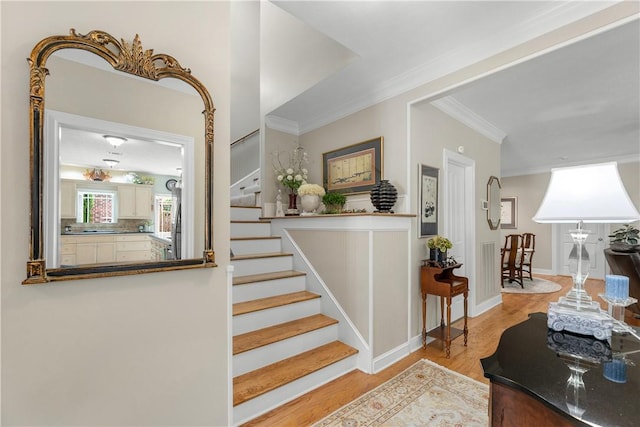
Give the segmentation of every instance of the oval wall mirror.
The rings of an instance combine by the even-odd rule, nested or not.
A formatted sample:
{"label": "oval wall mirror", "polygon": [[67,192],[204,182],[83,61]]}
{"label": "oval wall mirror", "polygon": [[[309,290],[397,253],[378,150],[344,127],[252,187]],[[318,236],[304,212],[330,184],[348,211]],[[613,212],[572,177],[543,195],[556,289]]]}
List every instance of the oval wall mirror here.
{"label": "oval wall mirror", "polygon": [[501,210],[501,185],[499,179],[492,175],[489,179],[487,186],[487,199],[488,201],[487,218],[488,223],[491,230],[495,230],[500,226]]}
{"label": "oval wall mirror", "polygon": [[30,257],[24,284],[215,266],[212,229],[212,166],[214,106],[206,88],[172,56],[143,49],[138,34],[131,43],[117,39],[102,30],[82,35],[71,29],[69,35],[47,37],[35,46],[28,61],[30,66],[31,180]]}

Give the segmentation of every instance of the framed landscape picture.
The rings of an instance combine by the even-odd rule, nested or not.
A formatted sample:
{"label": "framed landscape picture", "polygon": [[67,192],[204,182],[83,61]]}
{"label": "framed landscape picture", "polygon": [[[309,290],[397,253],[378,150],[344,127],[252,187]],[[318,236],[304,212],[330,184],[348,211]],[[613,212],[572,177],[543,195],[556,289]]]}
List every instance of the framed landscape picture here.
{"label": "framed landscape picture", "polygon": [[383,137],[379,137],[323,154],[323,184],[327,191],[348,194],[356,194],[369,192],[383,177]]}
{"label": "framed landscape picture", "polygon": [[418,169],[419,184],[418,186],[419,192],[418,196],[419,204],[419,210],[418,215],[419,219],[419,237],[424,237],[438,234],[438,181],[439,169],[419,164]]}

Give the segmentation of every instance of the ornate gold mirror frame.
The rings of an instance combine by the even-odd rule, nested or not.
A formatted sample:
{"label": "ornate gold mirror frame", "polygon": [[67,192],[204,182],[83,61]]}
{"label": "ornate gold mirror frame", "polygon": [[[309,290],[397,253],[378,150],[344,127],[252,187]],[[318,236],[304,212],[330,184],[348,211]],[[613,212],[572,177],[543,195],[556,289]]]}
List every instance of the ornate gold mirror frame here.
{"label": "ornate gold mirror frame", "polygon": [[[119,41],[106,32],[95,30],[83,36],[71,28],[69,35],[50,36],[42,40],[34,47],[28,60],[30,68],[30,162],[31,182],[29,259],[27,263],[27,277],[22,284],[36,284],[54,281],[101,277],[195,268],[215,267],[215,255],[212,248],[213,238],[212,220],[213,206],[212,194],[213,186],[213,170],[214,108],[212,100],[205,86],[192,75],[190,70],[182,67],[174,57],[164,54],[153,54],[153,50],[143,50],[137,34],[131,45],[123,40]],[[194,88],[202,98],[204,105],[205,178],[204,249],[202,258],[110,265],[89,265],[81,267],[59,268],[47,269],[44,253],[45,244],[43,230],[43,204],[44,148],[43,131],[45,104],[45,79],[49,72],[45,65],[47,60],[55,51],[68,48],[87,51],[97,55],[105,60],[116,70],[155,81],[165,78],[179,79]]]}
{"label": "ornate gold mirror frame", "polygon": [[501,210],[500,208],[501,200],[500,196],[501,186],[499,178],[492,176],[488,179],[487,188],[487,198],[488,202],[487,217],[487,221],[491,230],[495,230],[499,227],[501,219]]}

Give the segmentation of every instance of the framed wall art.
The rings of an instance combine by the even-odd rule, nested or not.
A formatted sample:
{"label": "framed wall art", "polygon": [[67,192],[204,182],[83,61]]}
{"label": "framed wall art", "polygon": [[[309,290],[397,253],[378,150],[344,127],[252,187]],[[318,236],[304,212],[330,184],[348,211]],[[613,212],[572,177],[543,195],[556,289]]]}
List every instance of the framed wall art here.
{"label": "framed wall art", "polygon": [[332,151],[323,154],[323,184],[327,191],[348,194],[356,194],[369,192],[383,177],[383,136]]}
{"label": "framed wall art", "polygon": [[501,214],[500,223],[502,229],[513,229],[517,228],[517,197],[514,196],[510,197],[501,197]]}
{"label": "framed wall art", "polygon": [[418,215],[419,219],[419,237],[424,237],[438,234],[438,183],[439,169],[419,164],[418,169],[419,184],[418,189],[419,210]]}

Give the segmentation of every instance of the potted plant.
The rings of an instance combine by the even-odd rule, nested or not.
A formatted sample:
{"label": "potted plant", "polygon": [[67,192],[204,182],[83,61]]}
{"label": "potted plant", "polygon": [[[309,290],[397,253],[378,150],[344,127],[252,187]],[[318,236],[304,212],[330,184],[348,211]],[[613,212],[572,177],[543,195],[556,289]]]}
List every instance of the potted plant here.
{"label": "potted plant", "polygon": [[625,224],[624,226],[614,231],[608,236],[610,239],[610,247],[613,251],[622,252],[633,252],[639,247],[640,239],[640,230],[639,230],[630,224]]}
{"label": "potted plant", "polygon": [[447,250],[453,248],[452,242],[448,239],[439,235],[437,235],[427,240],[426,245],[429,250],[430,254],[430,259],[436,261],[441,262],[445,262],[447,257]]}
{"label": "potted plant", "polygon": [[342,212],[343,207],[346,202],[346,197],[344,194],[335,192],[328,192],[322,197],[322,201],[325,206],[325,214],[338,214]]}

